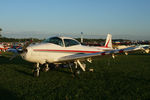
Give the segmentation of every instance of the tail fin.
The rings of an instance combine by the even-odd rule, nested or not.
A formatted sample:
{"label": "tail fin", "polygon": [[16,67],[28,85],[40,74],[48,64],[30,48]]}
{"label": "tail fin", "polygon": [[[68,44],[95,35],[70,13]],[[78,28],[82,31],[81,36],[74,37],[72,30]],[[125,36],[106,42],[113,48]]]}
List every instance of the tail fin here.
{"label": "tail fin", "polygon": [[108,34],[106,39],[105,46],[105,47],[110,48],[112,48],[112,35],[110,34]]}

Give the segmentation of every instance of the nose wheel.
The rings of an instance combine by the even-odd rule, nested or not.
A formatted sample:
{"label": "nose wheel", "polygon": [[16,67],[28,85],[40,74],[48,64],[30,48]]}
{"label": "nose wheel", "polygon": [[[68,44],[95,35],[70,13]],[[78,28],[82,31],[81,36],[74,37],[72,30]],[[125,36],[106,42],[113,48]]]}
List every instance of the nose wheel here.
{"label": "nose wheel", "polygon": [[33,76],[35,77],[39,77],[40,71],[39,62],[38,64],[37,62],[36,67],[33,71]]}

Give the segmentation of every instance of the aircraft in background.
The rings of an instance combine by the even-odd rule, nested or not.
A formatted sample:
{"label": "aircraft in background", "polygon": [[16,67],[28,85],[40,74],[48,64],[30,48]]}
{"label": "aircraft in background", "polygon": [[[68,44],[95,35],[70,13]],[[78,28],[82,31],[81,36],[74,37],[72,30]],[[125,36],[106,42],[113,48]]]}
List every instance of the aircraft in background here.
{"label": "aircraft in background", "polygon": [[[86,71],[86,66],[84,63],[84,61],[92,62],[92,58],[99,56],[107,55],[111,55],[114,56],[114,54],[118,53],[134,51],[139,50],[145,50],[149,49],[149,46],[141,46],[131,47],[123,49],[113,49],[112,46],[112,37],[109,33],[106,40],[105,46],[101,47],[95,47],[85,46],[81,45],[78,41],[72,38],[68,37],[53,37],[49,38],[38,44],[28,46],[21,51],[16,50],[18,49],[11,50],[7,50],[16,53],[20,53],[20,54],[24,60],[31,62],[36,63],[36,67],[33,72],[34,72],[34,76],[39,76],[40,69],[40,65],[46,64],[44,70],[47,71],[49,70],[49,64],[60,65],[66,65],[70,67],[70,68],[75,67],[76,69],[79,67],[84,71]],[[14,58],[15,56],[11,57]]]}
{"label": "aircraft in background", "polygon": [[2,46],[4,45],[0,44],[0,51],[4,51],[4,52],[9,48]]}
{"label": "aircraft in background", "polygon": [[4,47],[1,43],[0,45],[0,50],[1,52],[4,48]]}
{"label": "aircraft in background", "polygon": [[[133,47],[138,46],[136,45],[119,45],[114,48],[116,49],[123,49],[131,47]],[[143,53],[149,53],[150,51],[150,49],[145,49],[147,50],[143,49]],[[148,47],[150,45],[138,45],[140,47],[140,46],[143,47]],[[125,52],[125,55],[128,55],[128,52]]]}

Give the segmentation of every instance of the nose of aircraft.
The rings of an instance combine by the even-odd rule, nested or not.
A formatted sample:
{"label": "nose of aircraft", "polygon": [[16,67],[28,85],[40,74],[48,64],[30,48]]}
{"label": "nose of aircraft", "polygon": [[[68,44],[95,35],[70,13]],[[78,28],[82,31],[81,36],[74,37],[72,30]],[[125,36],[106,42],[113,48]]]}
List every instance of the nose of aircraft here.
{"label": "nose of aircraft", "polygon": [[33,50],[32,49],[31,47],[26,47],[28,48],[23,49],[21,54],[20,54],[22,58],[26,60],[27,56],[28,54],[29,56],[29,51]]}
{"label": "nose of aircraft", "polygon": [[26,49],[21,53],[21,57],[24,59],[25,59],[28,52],[28,49]]}

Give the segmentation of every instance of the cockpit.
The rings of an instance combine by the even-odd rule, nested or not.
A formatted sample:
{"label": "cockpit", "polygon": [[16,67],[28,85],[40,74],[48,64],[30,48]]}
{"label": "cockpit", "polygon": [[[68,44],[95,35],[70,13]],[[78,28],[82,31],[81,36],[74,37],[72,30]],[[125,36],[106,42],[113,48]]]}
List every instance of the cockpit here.
{"label": "cockpit", "polygon": [[43,41],[43,43],[51,43],[64,47],[68,47],[77,45],[81,45],[79,44],[81,43],[76,40],[71,38],[65,37],[53,37],[49,38]]}

